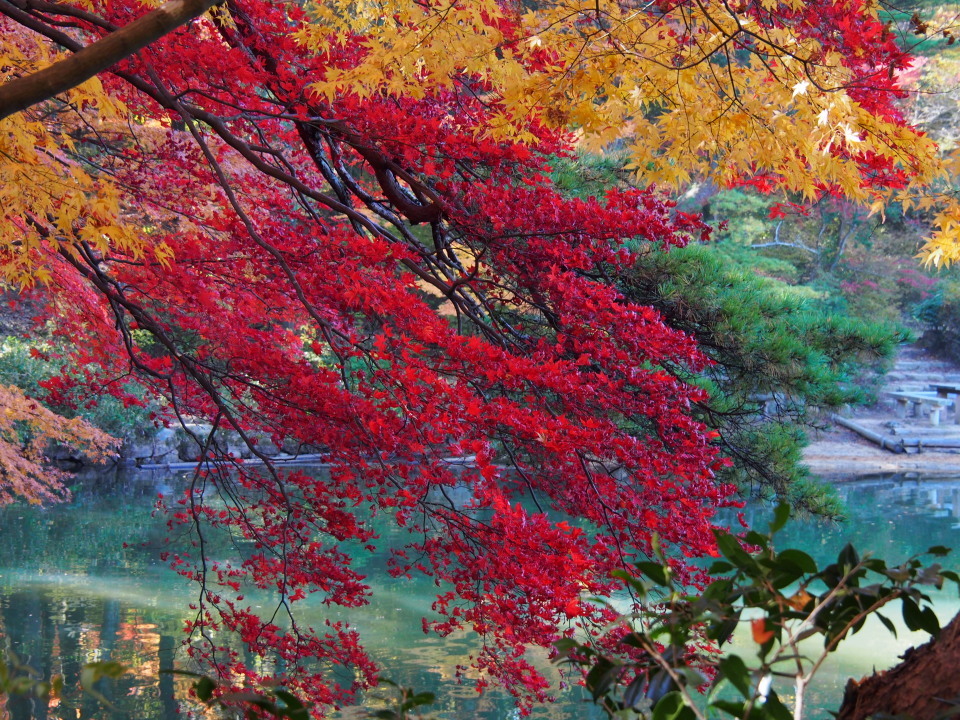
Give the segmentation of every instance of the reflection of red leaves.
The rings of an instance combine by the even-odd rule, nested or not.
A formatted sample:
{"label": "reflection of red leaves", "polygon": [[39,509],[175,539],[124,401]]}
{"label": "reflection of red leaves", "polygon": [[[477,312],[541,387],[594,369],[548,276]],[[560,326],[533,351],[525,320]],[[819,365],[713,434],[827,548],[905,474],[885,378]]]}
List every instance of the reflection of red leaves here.
{"label": "reflection of red leaves", "polygon": [[767,622],[766,618],[758,618],[751,621],[751,628],[753,640],[758,644],[762,645],[770,641],[774,635],[774,631],[767,628]]}

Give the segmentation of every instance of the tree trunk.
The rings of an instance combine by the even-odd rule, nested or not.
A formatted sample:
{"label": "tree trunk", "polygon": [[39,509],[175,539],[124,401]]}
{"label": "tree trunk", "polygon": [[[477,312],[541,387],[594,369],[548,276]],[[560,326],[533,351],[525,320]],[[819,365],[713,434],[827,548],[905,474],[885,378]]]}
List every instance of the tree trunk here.
{"label": "tree trunk", "polygon": [[931,720],[960,703],[960,614],[941,630],[939,638],[918,647],[909,649],[904,655],[900,664],[889,670],[864,678],[858,682],[851,679],[847,684],[837,720],[865,720],[872,715],[882,713],[895,716],[902,714],[914,720]]}

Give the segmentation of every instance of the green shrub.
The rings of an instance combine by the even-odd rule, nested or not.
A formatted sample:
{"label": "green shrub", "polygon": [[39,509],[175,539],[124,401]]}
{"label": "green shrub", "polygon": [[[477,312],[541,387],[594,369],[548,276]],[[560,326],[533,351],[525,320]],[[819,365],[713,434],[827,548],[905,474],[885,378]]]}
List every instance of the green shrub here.
{"label": "green shrub", "polygon": [[142,401],[144,405],[126,404],[111,395],[88,388],[70,390],[67,404],[51,402],[44,384],[60,372],[58,348],[50,343],[29,342],[13,336],[0,338],[0,384],[13,385],[20,388],[29,396],[37,398],[56,412],[66,417],[82,417],[100,429],[116,437],[130,440],[151,438],[157,431],[153,421],[159,409],[144,387],[129,379],[118,379],[126,392]]}
{"label": "green shrub", "polygon": [[692,245],[686,248],[649,253],[619,279],[620,287],[630,300],[656,308],[670,325],[694,337],[702,351],[715,362],[701,373],[693,375],[681,368],[667,368],[683,380],[703,385],[711,397],[695,410],[706,425],[715,431],[723,454],[734,461],[724,477],[757,494],[789,499],[797,508],[832,516],[839,510],[828,489],[811,482],[800,461],[807,430],[820,424],[823,412],[867,400],[862,367],[872,365],[878,368],[905,336],[894,327],[824,312],[815,290],[792,287],[731,268],[722,254],[710,246]]}

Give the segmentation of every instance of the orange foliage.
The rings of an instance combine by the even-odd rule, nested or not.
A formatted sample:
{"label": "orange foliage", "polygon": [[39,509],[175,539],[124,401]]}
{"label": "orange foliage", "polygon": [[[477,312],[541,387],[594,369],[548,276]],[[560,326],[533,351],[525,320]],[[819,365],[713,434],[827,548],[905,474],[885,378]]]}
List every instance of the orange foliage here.
{"label": "orange foliage", "polygon": [[90,459],[96,462],[106,461],[117,447],[119,441],[79,418],[67,419],[53,412],[36,401],[27,397],[17,387],[0,385],[0,461],[0,506],[21,499],[34,504],[66,499],[68,493],[62,484],[66,473],[50,465],[44,453],[51,443],[57,443],[82,449]]}

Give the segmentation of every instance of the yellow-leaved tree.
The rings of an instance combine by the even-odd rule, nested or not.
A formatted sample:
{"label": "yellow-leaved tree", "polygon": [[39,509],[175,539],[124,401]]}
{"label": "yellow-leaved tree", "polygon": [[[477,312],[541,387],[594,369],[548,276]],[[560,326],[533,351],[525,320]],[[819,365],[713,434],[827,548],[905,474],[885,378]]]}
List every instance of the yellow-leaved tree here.
{"label": "yellow-leaved tree", "polygon": [[[108,168],[91,161],[87,142],[130,120],[124,104],[105,91],[98,78],[87,75],[80,84],[68,83],[53,101],[25,113],[10,113],[18,105],[17,80],[27,77],[37,79],[41,88],[60,89],[43,78],[43,70],[48,70],[62,58],[65,47],[60,43],[52,43],[22,24],[6,22],[0,40],[0,87],[5,95],[0,104],[0,115],[7,116],[0,128],[0,280],[15,286],[29,286],[50,281],[49,267],[40,258],[47,249],[74,254],[81,245],[102,253],[111,246],[138,255],[144,250],[139,228],[121,219],[121,190],[112,179]],[[161,245],[151,250],[161,262],[167,259],[166,247]],[[7,11],[23,12],[11,6]]]}
{"label": "yellow-leaved tree", "polygon": [[598,151],[613,145],[628,152],[637,181],[679,191],[706,178],[722,185],[750,182],[767,191],[781,191],[810,200],[832,192],[880,213],[890,201],[939,208],[935,232],[925,251],[928,262],[949,263],[960,257],[960,207],[944,196],[932,201],[926,189],[948,172],[933,140],[906,122],[897,103],[904,97],[897,78],[912,62],[907,50],[919,19],[898,27],[873,0],[755,2],[555,2],[518,6],[493,0],[431,2],[328,0],[312,4],[316,20],[298,36],[316,52],[329,52],[336,43],[360,43],[362,60],[349,67],[335,70],[313,88],[329,98],[344,90],[398,95],[422,93],[424,87],[445,86],[455,93],[477,93],[495,98],[503,109],[488,130],[492,138],[511,137],[531,114],[549,125],[567,127],[581,135],[584,147]]}

